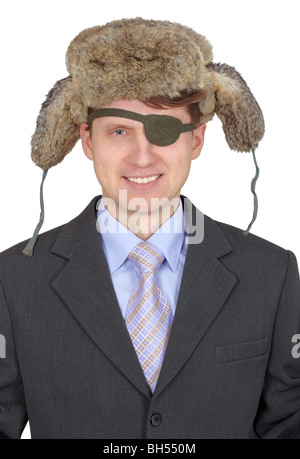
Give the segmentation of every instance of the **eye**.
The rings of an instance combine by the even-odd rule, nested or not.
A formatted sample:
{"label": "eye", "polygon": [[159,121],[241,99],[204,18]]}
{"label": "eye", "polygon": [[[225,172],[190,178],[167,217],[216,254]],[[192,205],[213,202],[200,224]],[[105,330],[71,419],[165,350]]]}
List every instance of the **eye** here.
{"label": "eye", "polygon": [[114,131],[113,130],[113,134],[118,136],[126,134],[126,133],[127,132],[122,129],[118,129]]}

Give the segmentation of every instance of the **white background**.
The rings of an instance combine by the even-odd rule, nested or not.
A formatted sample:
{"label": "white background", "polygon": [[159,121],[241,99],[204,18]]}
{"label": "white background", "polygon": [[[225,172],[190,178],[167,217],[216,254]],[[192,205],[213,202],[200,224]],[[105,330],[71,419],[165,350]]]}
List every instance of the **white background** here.
{"label": "white background", "polygon": [[[174,0],[128,1],[63,0],[57,1],[14,0],[1,4],[0,34],[1,52],[1,139],[0,172],[1,226],[0,251],[30,237],[39,219],[39,189],[42,171],[32,163],[30,156],[30,143],[41,104],[56,81],[68,75],[65,66],[65,53],[70,42],[82,29],[96,25],[102,25],[111,20],[140,16],[146,19],[158,19],[179,22],[206,36],[214,48],[214,61],[232,65],[242,74],[263,110],[267,132],[256,153],[261,173],[257,185],[259,212],[252,232],[294,252],[300,261],[299,224],[299,202],[300,192],[299,169],[300,98],[299,83],[299,2],[295,0],[216,0],[179,2]],[[205,147],[199,158],[193,162],[189,180],[182,191],[205,213],[215,219],[245,229],[252,217],[253,196],[250,190],[250,184],[255,172],[251,154],[233,152],[228,148],[218,117],[208,123]],[[85,158],[79,142],[62,163],[49,171],[44,187],[46,216],[42,232],[64,223],[78,215],[94,196],[101,193],[91,162]],[[22,438],[30,438],[29,425]]]}

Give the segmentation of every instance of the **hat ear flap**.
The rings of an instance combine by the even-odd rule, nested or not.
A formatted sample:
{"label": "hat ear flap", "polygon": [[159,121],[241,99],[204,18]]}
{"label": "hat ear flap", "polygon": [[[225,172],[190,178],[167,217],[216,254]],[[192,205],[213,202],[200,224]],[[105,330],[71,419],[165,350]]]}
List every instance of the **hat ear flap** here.
{"label": "hat ear flap", "polygon": [[231,149],[242,152],[248,152],[257,148],[259,142],[263,137],[265,128],[263,114],[257,102],[246,83],[239,73],[234,68],[224,64],[216,64],[212,63],[207,66],[212,73],[212,79],[216,98],[215,112],[222,122],[225,135],[227,142]]}
{"label": "hat ear flap", "polygon": [[45,171],[61,162],[64,158],[72,149],[80,137],[79,124],[74,122],[71,116],[71,108],[74,103],[75,98],[72,86],[72,77],[70,76],[57,82],[48,94],[46,99],[41,108],[37,121],[36,129],[31,141],[31,156],[33,161]]}

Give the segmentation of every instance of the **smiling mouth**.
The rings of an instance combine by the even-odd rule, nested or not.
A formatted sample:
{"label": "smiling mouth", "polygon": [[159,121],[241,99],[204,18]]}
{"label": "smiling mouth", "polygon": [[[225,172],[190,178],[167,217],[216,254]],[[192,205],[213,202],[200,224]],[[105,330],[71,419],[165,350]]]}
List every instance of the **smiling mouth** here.
{"label": "smiling mouth", "polygon": [[161,174],[159,175],[148,177],[142,178],[138,177],[140,178],[132,177],[134,178],[128,177],[125,178],[131,182],[132,182],[140,184],[146,184],[154,181],[161,176]]}

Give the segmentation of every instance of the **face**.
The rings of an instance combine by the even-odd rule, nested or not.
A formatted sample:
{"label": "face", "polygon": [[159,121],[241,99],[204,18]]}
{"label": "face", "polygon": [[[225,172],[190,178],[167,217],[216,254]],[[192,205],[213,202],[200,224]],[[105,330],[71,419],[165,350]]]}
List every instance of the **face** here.
{"label": "face", "polygon": [[[120,204],[119,191],[127,191],[127,204],[134,198],[143,198],[147,204],[149,211],[151,207],[151,199],[154,198],[171,200],[179,197],[182,188],[188,177],[192,161],[198,157],[203,145],[206,125],[202,124],[193,131],[181,133],[177,141],[169,146],[158,146],[149,142],[145,135],[143,123],[129,119],[109,116],[94,119],[92,129],[92,135],[86,130],[87,124],[81,124],[81,133],[83,149],[86,156],[93,161],[95,172],[102,189],[103,197],[113,199],[118,210]],[[186,107],[155,109],[137,100],[118,100],[102,108],[116,108],[130,111],[145,115],[151,114],[172,116],[178,118],[184,123],[191,123],[191,118]]]}

